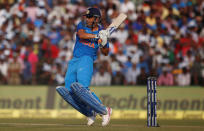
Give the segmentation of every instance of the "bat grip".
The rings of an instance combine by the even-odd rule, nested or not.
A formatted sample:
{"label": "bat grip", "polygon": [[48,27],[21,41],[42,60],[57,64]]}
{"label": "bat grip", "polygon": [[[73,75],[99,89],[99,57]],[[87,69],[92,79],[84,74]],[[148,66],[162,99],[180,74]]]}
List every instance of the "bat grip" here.
{"label": "bat grip", "polygon": [[112,27],[108,29],[110,34],[110,35],[118,28],[114,27]]}

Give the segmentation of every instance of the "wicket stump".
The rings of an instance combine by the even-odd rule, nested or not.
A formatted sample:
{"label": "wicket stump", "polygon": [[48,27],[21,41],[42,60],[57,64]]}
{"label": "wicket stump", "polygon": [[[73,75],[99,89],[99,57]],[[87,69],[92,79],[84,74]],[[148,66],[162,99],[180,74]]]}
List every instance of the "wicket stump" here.
{"label": "wicket stump", "polygon": [[158,127],[157,118],[157,100],[156,96],[157,92],[156,81],[156,77],[148,77],[147,80],[147,126],[150,127]]}

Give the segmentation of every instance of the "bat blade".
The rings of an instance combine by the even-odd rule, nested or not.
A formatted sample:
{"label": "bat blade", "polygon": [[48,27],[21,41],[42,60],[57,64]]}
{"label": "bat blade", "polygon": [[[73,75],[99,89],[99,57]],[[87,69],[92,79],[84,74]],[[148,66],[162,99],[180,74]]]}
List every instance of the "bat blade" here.
{"label": "bat blade", "polygon": [[111,35],[123,22],[127,17],[127,15],[123,13],[120,13],[122,14],[118,14],[120,15],[115,19],[113,21],[109,26],[107,29],[107,31],[108,29]]}

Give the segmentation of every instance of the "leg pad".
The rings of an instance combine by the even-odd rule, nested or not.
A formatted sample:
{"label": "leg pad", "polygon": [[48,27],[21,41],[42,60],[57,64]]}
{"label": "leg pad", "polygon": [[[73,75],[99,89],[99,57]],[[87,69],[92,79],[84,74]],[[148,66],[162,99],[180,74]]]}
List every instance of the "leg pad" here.
{"label": "leg pad", "polygon": [[73,94],[68,91],[65,87],[59,86],[61,87],[57,87],[56,90],[62,98],[74,108],[84,115],[88,117],[92,116],[94,115],[92,109],[79,101],[78,102],[76,98],[74,98]]}
{"label": "leg pad", "polygon": [[78,97],[78,99],[84,103],[89,106],[96,112],[103,115],[106,115],[107,113],[106,107],[100,103],[99,102],[92,94],[91,91],[79,84],[79,83],[76,82],[72,84],[71,87],[72,90],[74,95],[77,97]]}

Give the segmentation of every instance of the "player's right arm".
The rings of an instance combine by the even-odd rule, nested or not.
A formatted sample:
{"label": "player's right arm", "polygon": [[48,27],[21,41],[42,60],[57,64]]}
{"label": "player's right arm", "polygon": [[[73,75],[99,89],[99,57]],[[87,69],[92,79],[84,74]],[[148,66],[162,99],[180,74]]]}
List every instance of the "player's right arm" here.
{"label": "player's right arm", "polygon": [[89,33],[88,34],[85,30],[85,24],[82,22],[80,22],[77,26],[77,36],[81,39],[90,39],[97,38],[97,35]]}

